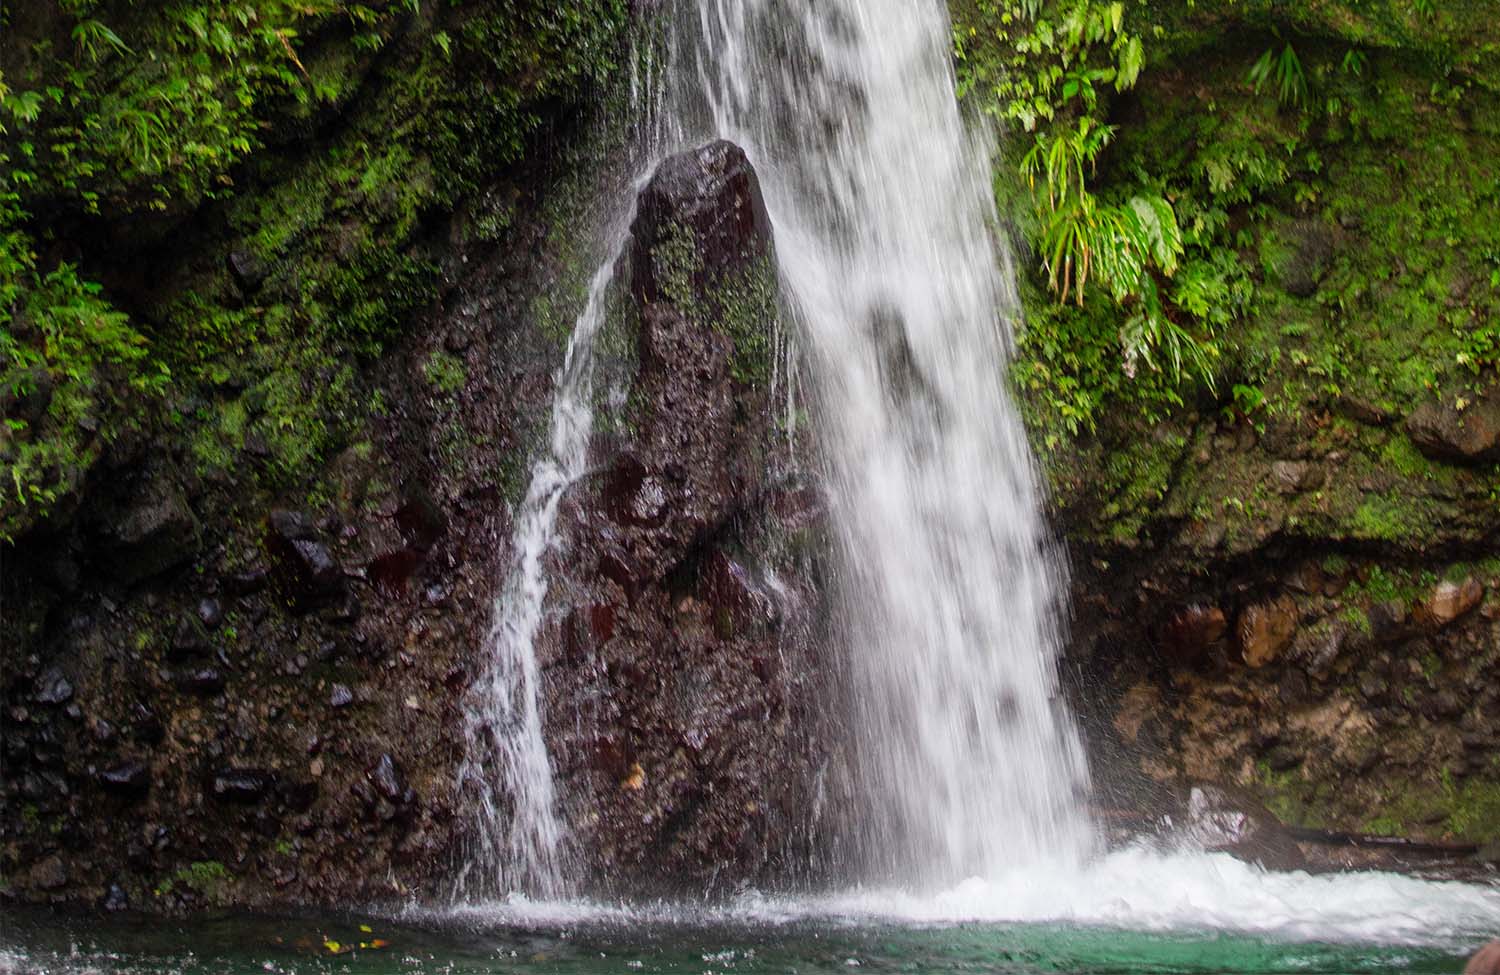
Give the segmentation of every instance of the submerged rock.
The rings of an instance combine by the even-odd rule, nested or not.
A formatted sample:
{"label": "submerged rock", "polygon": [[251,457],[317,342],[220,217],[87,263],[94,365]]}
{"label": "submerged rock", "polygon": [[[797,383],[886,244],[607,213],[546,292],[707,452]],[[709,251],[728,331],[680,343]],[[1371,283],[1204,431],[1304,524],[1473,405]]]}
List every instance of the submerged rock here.
{"label": "submerged rock", "polygon": [[1294,870],[1305,866],[1305,858],[1288,830],[1262,805],[1247,795],[1217,785],[1202,785],[1191,788],[1187,802],[1185,833],[1194,842],[1211,852],[1223,852],[1272,870]]}

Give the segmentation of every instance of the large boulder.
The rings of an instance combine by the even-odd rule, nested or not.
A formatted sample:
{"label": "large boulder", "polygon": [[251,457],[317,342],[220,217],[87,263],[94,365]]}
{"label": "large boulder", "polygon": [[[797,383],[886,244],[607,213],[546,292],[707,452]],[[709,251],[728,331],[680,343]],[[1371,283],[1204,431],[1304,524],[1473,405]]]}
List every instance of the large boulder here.
{"label": "large boulder", "polygon": [[818,543],[789,546],[787,536],[817,537],[822,509],[788,500],[818,494],[797,472],[811,470],[806,433],[790,436],[775,423],[784,400],[746,364],[745,350],[771,348],[778,321],[774,249],[756,177],[740,148],[719,142],[667,159],[641,194],[628,261],[635,345],[626,414],[612,435],[596,439],[591,475],[572,489],[558,519],[566,553],[551,580],[556,624],[543,628],[540,650],[549,674],[548,733],[578,846],[591,850],[593,873],[621,892],[652,895],[719,889],[727,883],[773,883],[797,870],[797,844],[810,842],[818,769],[826,767],[828,741],[814,634],[824,611],[813,565]]}

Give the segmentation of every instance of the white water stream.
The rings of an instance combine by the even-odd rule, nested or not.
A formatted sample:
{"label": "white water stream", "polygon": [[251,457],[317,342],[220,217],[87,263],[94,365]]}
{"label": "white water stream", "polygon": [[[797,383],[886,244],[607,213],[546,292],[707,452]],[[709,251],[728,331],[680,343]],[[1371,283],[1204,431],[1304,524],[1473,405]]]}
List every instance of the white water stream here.
{"label": "white water stream", "polygon": [[[673,61],[644,97],[655,109],[651,159],[722,136],[743,145],[759,173],[774,229],[783,290],[798,320],[843,555],[839,597],[857,731],[860,874],[870,885],[845,895],[787,900],[752,898],[724,908],[743,917],[867,916],[903,920],[1065,921],[1150,928],[1207,926],[1315,937],[1407,941],[1500,925],[1500,895],[1483,889],[1370,874],[1326,878],[1269,874],[1220,855],[1123,851],[1099,858],[1080,801],[1088,776],[1076,730],[1058,696],[1059,596],[1066,583],[1042,520],[1036,473],[1004,379],[1017,307],[1008,253],[995,237],[988,140],[966,128],[955,101],[944,0],[678,0]],[[550,453],[539,462],[517,521],[514,564],[496,607],[492,668],[479,687],[467,775],[484,780],[484,845],[471,865],[487,877],[476,893],[567,894],[566,840],[557,813],[542,728],[532,643],[546,599],[545,561],[561,492],[583,471],[590,428],[590,350],[622,231],[612,240],[558,383]],[[542,904],[522,897],[505,908],[473,903],[457,911],[495,918],[608,915],[614,909],[572,900]]]}
{"label": "white water stream", "polygon": [[864,798],[861,866],[865,877],[942,884],[1042,860],[1074,862],[1089,850],[1090,832],[1077,803],[1087,778],[1079,740],[1057,696],[1057,597],[1065,582],[1049,547],[1032,459],[1005,385],[1010,329],[1019,312],[1004,247],[996,241],[988,141],[966,129],[954,95],[949,21],[942,0],[706,0],[701,5],[698,75],[717,132],[745,146],[760,174],[776,237],[783,289],[795,309],[808,350],[820,441],[831,466],[831,492],[843,553],[841,628],[853,684],[859,788]]}

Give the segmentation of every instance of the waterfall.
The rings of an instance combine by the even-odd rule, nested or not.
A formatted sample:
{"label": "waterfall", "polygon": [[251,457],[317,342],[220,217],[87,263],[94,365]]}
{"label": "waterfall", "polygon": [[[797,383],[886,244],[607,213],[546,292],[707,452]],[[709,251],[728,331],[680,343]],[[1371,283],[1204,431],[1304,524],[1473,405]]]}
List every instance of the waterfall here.
{"label": "waterfall", "polygon": [[1087,781],[1079,736],[1058,694],[1059,600],[1067,581],[1044,525],[1038,479],[1005,378],[1011,331],[1020,314],[1008,252],[996,236],[989,142],[966,127],[955,99],[949,23],[944,0],[703,0],[697,67],[716,131],[744,145],[759,170],[776,237],[783,285],[804,333],[844,565],[841,593],[861,793],[863,867],[868,878],[947,882],[1047,859],[1076,860],[1087,852],[1092,836],[1078,801]]}
{"label": "waterfall", "polygon": [[[1005,380],[1011,329],[1020,316],[1007,250],[996,238],[988,141],[965,126],[955,98],[945,0],[681,0],[658,116],[642,128],[734,139],[757,165],[773,225],[783,291],[799,323],[843,563],[839,591],[856,762],[858,871],[864,879],[937,884],[1045,860],[1076,861],[1088,851],[1092,834],[1078,802],[1088,776],[1077,732],[1059,696],[1056,673],[1063,571],[1043,523],[1038,478]],[[555,894],[565,890],[566,854],[541,723],[534,642],[547,591],[544,567],[563,490],[583,472],[591,426],[590,353],[621,234],[596,275],[587,309],[575,327],[555,397],[550,451],[538,463],[516,522],[513,561],[496,608],[488,645],[491,665],[475,689],[466,775],[481,782],[480,860],[505,888]]]}

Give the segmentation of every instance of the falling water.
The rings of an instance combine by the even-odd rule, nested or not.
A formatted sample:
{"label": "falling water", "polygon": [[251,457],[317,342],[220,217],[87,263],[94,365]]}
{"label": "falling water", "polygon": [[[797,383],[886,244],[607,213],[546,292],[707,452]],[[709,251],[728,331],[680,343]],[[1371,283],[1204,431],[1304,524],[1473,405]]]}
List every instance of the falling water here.
{"label": "falling water", "polygon": [[[653,134],[651,161],[686,141],[726,136],[742,144],[758,168],[773,222],[783,289],[800,320],[845,565],[841,586],[861,807],[856,841],[865,878],[939,883],[1049,858],[1073,860],[1087,850],[1090,833],[1076,801],[1087,776],[1077,734],[1056,694],[1057,605],[1064,579],[1042,523],[1035,471],[1004,381],[1010,328],[1018,313],[1005,250],[994,239],[988,146],[967,129],[956,105],[944,0],[679,0],[672,46],[690,53],[631,85],[653,110],[640,126]],[[544,738],[534,643],[548,594],[545,565],[563,492],[584,472],[592,423],[592,342],[630,215],[626,204],[572,336],[554,397],[550,449],[537,463],[517,519],[509,568],[487,641],[491,665],[473,690],[465,777],[480,793],[472,886],[489,893],[520,889],[549,896],[567,892],[567,852]]]}
{"label": "falling water", "polygon": [[551,764],[544,731],[536,640],[547,609],[547,558],[557,545],[557,513],[567,490],[586,472],[594,421],[595,337],[606,322],[608,293],[635,214],[635,197],[645,178],[684,136],[662,105],[668,84],[662,66],[676,59],[663,57],[655,36],[647,33],[632,52],[628,94],[631,117],[637,121],[628,178],[621,181],[620,196],[601,233],[601,259],[589,284],[584,308],[575,322],[554,387],[547,448],[532,466],[527,493],[516,511],[505,578],[494,604],[483,648],[484,669],[471,687],[466,712],[466,749],[458,780],[472,792],[472,841],[455,888],[460,897],[524,892],[549,899],[571,893],[567,832],[559,814]]}
{"label": "falling water", "polygon": [[780,272],[811,351],[810,373],[845,564],[841,591],[857,743],[861,859],[866,878],[941,883],[1047,859],[1073,861],[1087,851],[1091,834],[1077,802],[1087,777],[1078,735],[1057,695],[1058,597],[1066,581],[1047,541],[1035,471],[1005,377],[1010,328],[1019,314],[1007,253],[995,239],[989,146],[965,126],[955,99],[950,30],[944,0],[700,0],[698,74],[715,130],[745,146],[761,175],[777,241]]}

